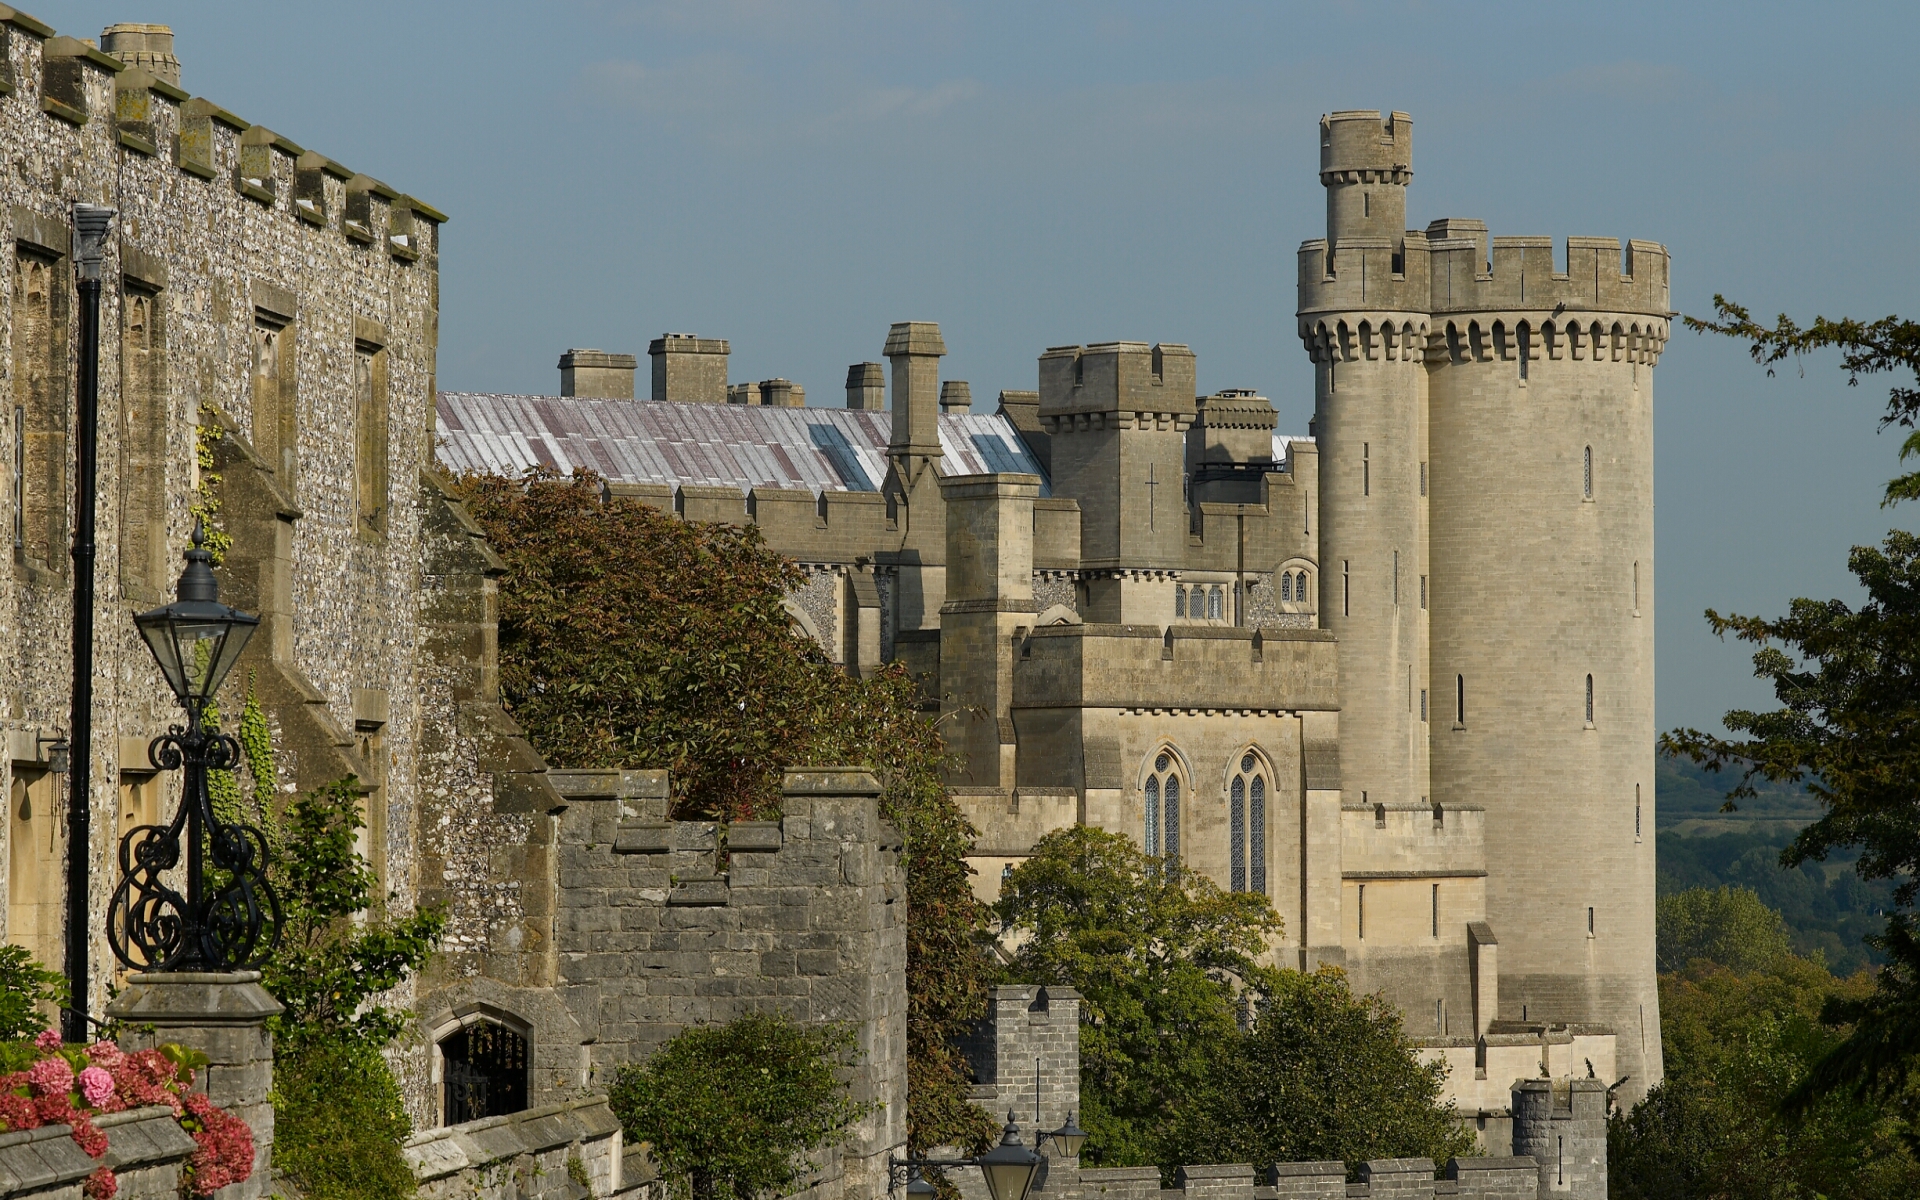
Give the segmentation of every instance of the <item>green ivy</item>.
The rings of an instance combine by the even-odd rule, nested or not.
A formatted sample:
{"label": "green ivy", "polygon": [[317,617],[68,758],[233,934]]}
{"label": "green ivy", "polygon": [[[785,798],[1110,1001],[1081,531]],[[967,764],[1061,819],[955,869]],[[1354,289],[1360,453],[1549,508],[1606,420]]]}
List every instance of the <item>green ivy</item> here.
{"label": "green ivy", "polygon": [[222,503],[218,491],[223,477],[214,470],[216,464],[215,447],[226,436],[218,420],[218,410],[209,404],[203,404],[198,411],[207,419],[195,425],[195,458],[199,471],[193,499],[189,507],[189,513],[206,533],[205,546],[215,566],[220,565],[232,543],[232,537],[216,525]]}

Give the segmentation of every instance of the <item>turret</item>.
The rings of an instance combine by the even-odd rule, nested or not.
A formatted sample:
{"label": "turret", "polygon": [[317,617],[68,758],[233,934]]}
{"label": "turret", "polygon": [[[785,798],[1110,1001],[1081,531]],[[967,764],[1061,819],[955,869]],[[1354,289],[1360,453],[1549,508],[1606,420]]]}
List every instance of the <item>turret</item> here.
{"label": "turret", "polygon": [[1350,110],[1331,113],[1321,119],[1320,178],[1327,191],[1327,235],[1334,245],[1347,238],[1389,238],[1396,255],[1400,251],[1405,231],[1406,189],[1411,179],[1411,119],[1406,113],[1393,112],[1383,121],[1376,110]]}
{"label": "turret", "polygon": [[1162,624],[1171,618],[1174,581],[1169,571],[1185,560],[1189,522],[1182,492],[1186,433],[1196,419],[1195,357],[1187,345],[1111,342],[1049,348],[1039,361],[1039,420],[1051,437],[1051,470],[1058,493],[1083,498],[1082,564],[1088,589],[1089,620]]}

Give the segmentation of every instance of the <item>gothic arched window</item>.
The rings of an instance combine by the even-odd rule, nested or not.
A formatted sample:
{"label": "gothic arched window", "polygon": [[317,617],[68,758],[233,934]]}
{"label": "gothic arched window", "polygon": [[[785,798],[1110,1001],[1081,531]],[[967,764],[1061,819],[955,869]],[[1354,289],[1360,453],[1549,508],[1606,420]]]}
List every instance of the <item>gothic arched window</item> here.
{"label": "gothic arched window", "polygon": [[528,1107],[528,1040],[523,1035],[493,1020],[479,1019],[457,1030],[438,1043],[442,1063],[444,1087],[444,1123],[450,1125],[523,1111]]}
{"label": "gothic arched window", "polygon": [[1175,605],[1175,618],[1185,618],[1187,606],[1187,589],[1183,586],[1176,586],[1174,603]]}
{"label": "gothic arched window", "polygon": [[1281,594],[1280,598],[1282,602],[1291,602],[1293,598],[1292,590],[1293,576],[1291,572],[1283,572],[1281,578]]}
{"label": "gothic arched window", "polygon": [[1207,617],[1211,620],[1221,619],[1223,606],[1223,593],[1220,587],[1209,588],[1207,599]]}
{"label": "gothic arched window", "polygon": [[1266,893],[1265,853],[1265,806],[1267,789],[1265,764],[1259,756],[1250,751],[1243,754],[1229,786],[1229,881],[1231,890]]}
{"label": "gothic arched window", "polygon": [[1180,804],[1182,787],[1178,762],[1169,749],[1158,750],[1143,786],[1145,801],[1143,846],[1149,856],[1177,858],[1180,851]]}

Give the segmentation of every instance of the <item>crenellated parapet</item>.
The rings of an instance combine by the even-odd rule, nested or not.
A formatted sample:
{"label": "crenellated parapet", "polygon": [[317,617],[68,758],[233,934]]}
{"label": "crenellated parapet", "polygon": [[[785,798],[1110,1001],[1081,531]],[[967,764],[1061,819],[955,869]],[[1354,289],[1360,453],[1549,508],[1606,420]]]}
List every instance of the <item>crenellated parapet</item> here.
{"label": "crenellated parapet", "polygon": [[[1490,340],[1496,322],[1515,338],[1522,324],[1543,341],[1543,357],[1557,358],[1548,329],[1565,342],[1568,355],[1592,360],[1590,349],[1596,327],[1606,340],[1607,359],[1654,363],[1670,331],[1669,252],[1656,242],[1610,238],[1568,237],[1557,259],[1552,239],[1544,237],[1493,238],[1490,258],[1484,222],[1451,219],[1434,222],[1424,233],[1409,230],[1402,254],[1384,238],[1313,239],[1302,244],[1299,254],[1299,333],[1314,362],[1407,358],[1391,342],[1410,326],[1444,333],[1447,317],[1463,335],[1476,324]],[[1369,353],[1362,327],[1381,341],[1378,354]],[[1611,344],[1618,325],[1620,346]]]}
{"label": "crenellated parapet", "polygon": [[[400,262],[415,262],[445,215],[424,202],[343,167],[178,86],[179,62],[173,57],[171,32],[164,26],[116,26],[108,31],[108,43],[127,48],[128,62],[82,39],[62,35],[25,13],[6,8],[0,18],[0,96],[16,96],[39,110],[40,116],[89,146],[97,129],[105,145],[131,165],[148,159],[230,190],[271,210],[279,210],[355,242],[375,243]],[[358,222],[352,210],[357,199],[362,212]]]}

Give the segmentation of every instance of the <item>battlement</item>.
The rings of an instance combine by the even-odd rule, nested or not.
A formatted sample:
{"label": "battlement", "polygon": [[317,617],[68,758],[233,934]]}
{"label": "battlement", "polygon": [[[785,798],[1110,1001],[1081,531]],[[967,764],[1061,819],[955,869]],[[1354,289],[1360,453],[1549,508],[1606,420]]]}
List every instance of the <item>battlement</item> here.
{"label": "battlement", "polygon": [[1337,708],[1336,639],[1330,631],[1294,628],[1245,628],[1195,625],[1157,626],[1086,623],[1031,629],[1014,664],[1012,708],[1109,708],[1146,711],[1200,712],[1195,697],[1205,697],[1206,712],[1330,711]]}
{"label": "battlement", "polygon": [[110,25],[100,40],[128,55],[126,61],[82,39],[57,35],[50,26],[24,13],[0,7],[0,92],[35,109],[55,140],[87,142],[104,137],[103,152],[116,154],[128,165],[156,160],[194,177],[353,242],[374,244],[400,264],[417,261],[448,217],[430,205],[347,168],[180,88],[172,32],[166,25]]}
{"label": "battlement", "polygon": [[1128,342],[1049,347],[1039,360],[1039,416],[1049,433],[1063,433],[1086,424],[1063,418],[1113,415],[1123,424],[1146,419],[1184,429],[1196,413],[1196,362],[1194,352],[1185,344]]}
{"label": "battlement", "polygon": [[879,813],[881,785],[866,769],[829,767],[785,771],[778,818],[727,823],[669,819],[669,776],[662,770],[552,770],[546,776],[567,803],[558,816],[552,933],[558,988],[499,994],[495,1006],[559,1003],[566,1009],[563,1024],[577,1030],[578,1045],[537,1047],[584,1085],[624,1063],[643,1061],[663,1042],[690,1026],[727,1021],[746,1012],[780,1012],[801,1023],[848,1021],[857,1028],[859,1058],[851,1070],[852,1098],[878,1104],[856,1129],[845,1158],[834,1156],[850,1197],[875,1197],[885,1190],[884,1155],[904,1141],[906,1081],[905,890],[901,835]]}
{"label": "battlement", "polygon": [[1568,236],[1557,256],[1552,238],[1537,236],[1500,236],[1490,240],[1484,222],[1448,218],[1433,222],[1426,231],[1407,231],[1403,249],[1395,252],[1389,239],[1357,237],[1303,241],[1298,253],[1298,311],[1302,317],[1330,313],[1415,312],[1433,316],[1495,312],[1617,315],[1657,320],[1663,327],[1670,317],[1670,255],[1662,244],[1644,241],[1606,238]]}
{"label": "battlement", "polygon": [[1321,120],[1320,166],[1323,183],[1335,182],[1330,176],[1360,176],[1352,182],[1385,182],[1404,185],[1411,180],[1412,119],[1406,112],[1392,112],[1383,120],[1378,110],[1343,110],[1324,115]]}

